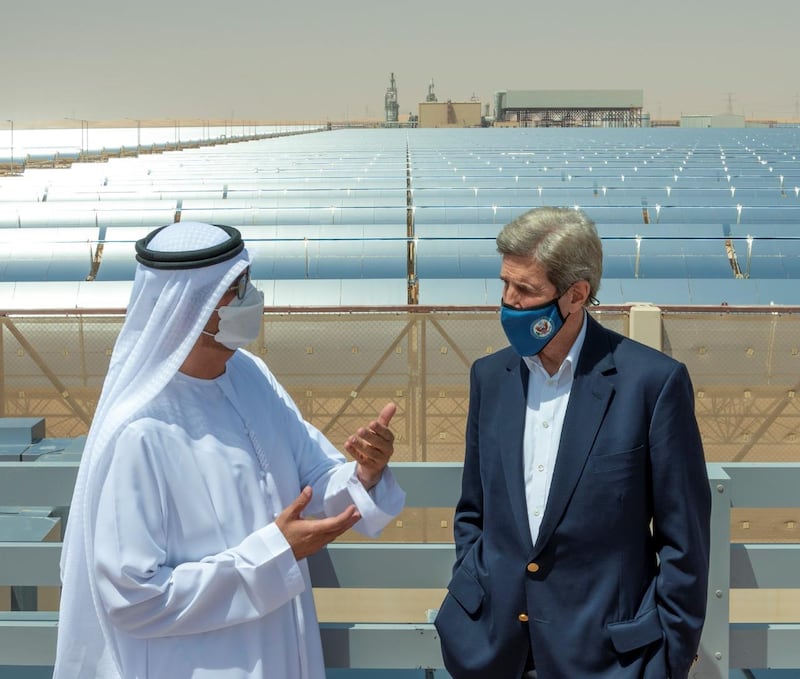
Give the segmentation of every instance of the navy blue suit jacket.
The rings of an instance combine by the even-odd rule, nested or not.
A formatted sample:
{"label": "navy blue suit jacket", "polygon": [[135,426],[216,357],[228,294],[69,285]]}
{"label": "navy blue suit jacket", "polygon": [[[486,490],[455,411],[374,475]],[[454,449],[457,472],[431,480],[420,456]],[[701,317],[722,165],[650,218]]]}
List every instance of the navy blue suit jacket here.
{"label": "navy blue suit jacket", "polygon": [[531,544],[522,467],[528,367],[510,347],[478,360],[472,365],[462,495],[456,509],[454,529],[457,557],[447,594],[436,619],[446,667],[454,679],[519,679],[530,647],[540,679],[686,679],[697,650],[706,607],[709,544],[710,492],[702,446],[695,418],[693,389],[685,366],[662,353],[606,329],[586,314],[587,334],[575,371],[546,508],[536,544]]}

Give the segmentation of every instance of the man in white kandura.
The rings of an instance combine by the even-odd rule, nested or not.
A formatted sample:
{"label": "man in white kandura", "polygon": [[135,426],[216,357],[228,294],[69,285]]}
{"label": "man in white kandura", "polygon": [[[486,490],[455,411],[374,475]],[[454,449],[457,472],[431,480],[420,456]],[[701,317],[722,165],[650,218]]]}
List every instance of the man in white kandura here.
{"label": "man in white kandura", "polygon": [[250,257],[236,228],[197,223],[178,223],[157,229],[136,244],[138,266],[125,322],[118,338],[86,444],[73,497],[61,562],[63,587],[54,679],[267,679],[320,678],[326,676],[306,559],[351,527],[373,537],[402,509],[405,497],[386,465],[393,452],[393,435],[388,426],[396,405],[387,404],[376,419],[347,439],[343,447],[355,458],[349,463],[316,428],[305,422],[294,403],[262,361],[240,348],[256,339],[263,319],[263,295],[249,281]]}

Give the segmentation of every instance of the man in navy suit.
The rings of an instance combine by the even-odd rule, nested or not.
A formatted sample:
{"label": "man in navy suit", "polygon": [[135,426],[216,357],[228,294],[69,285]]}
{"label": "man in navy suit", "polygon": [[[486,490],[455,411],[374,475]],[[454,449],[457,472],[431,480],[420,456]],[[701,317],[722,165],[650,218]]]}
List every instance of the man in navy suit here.
{"label": "man in navy suit", "polygon": [[507,224],[497,238],[503,285],[501,321],[511,346],[476,361],[472,366],[462,493],[456,509],[454,531],[457,556],[448,590],[436,620],[446,667],[454,679],[686,679],[696,654],[705,615],[709,556],[710,491],[694,407],[693,389],[685,366],[660,352],[604,328],[585,311],[596,299],[602,271],[602,246],[593,223],[580,210],[539,207]]}

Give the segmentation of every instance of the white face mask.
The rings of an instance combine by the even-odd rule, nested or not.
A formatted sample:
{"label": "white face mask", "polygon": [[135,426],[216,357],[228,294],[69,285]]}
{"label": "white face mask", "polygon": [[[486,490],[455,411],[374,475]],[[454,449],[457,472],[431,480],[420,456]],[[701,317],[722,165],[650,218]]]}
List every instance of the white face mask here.
{"label": "white face mask", "polygon": [[236,296],[228,305],[218,308],[219,319],[218,332],[214,335],[203,330],[203,333],[214,337],[217,342],[232,350],[243,347],[255,341],[258,337],[262,323],[264,304],[264,294],[248,282],[245,295],[241,300]]}

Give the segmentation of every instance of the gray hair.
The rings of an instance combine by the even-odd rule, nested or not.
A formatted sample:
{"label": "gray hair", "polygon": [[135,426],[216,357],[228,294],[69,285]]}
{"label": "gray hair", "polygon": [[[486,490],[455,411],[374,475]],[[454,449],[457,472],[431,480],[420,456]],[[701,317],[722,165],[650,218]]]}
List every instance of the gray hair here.
{"label": "gray hair", "polygon": [[595,302],[602,275],[602,245],[594,223],[584,212],[572,208],[542,207],[533,209],[514,219],[503,228],[496,238],[497,250],[503,255],[529,257],[543,267],[550,281],[561,295],[574,283],[583,279],[589,283],[590,289],[587,305]]}

